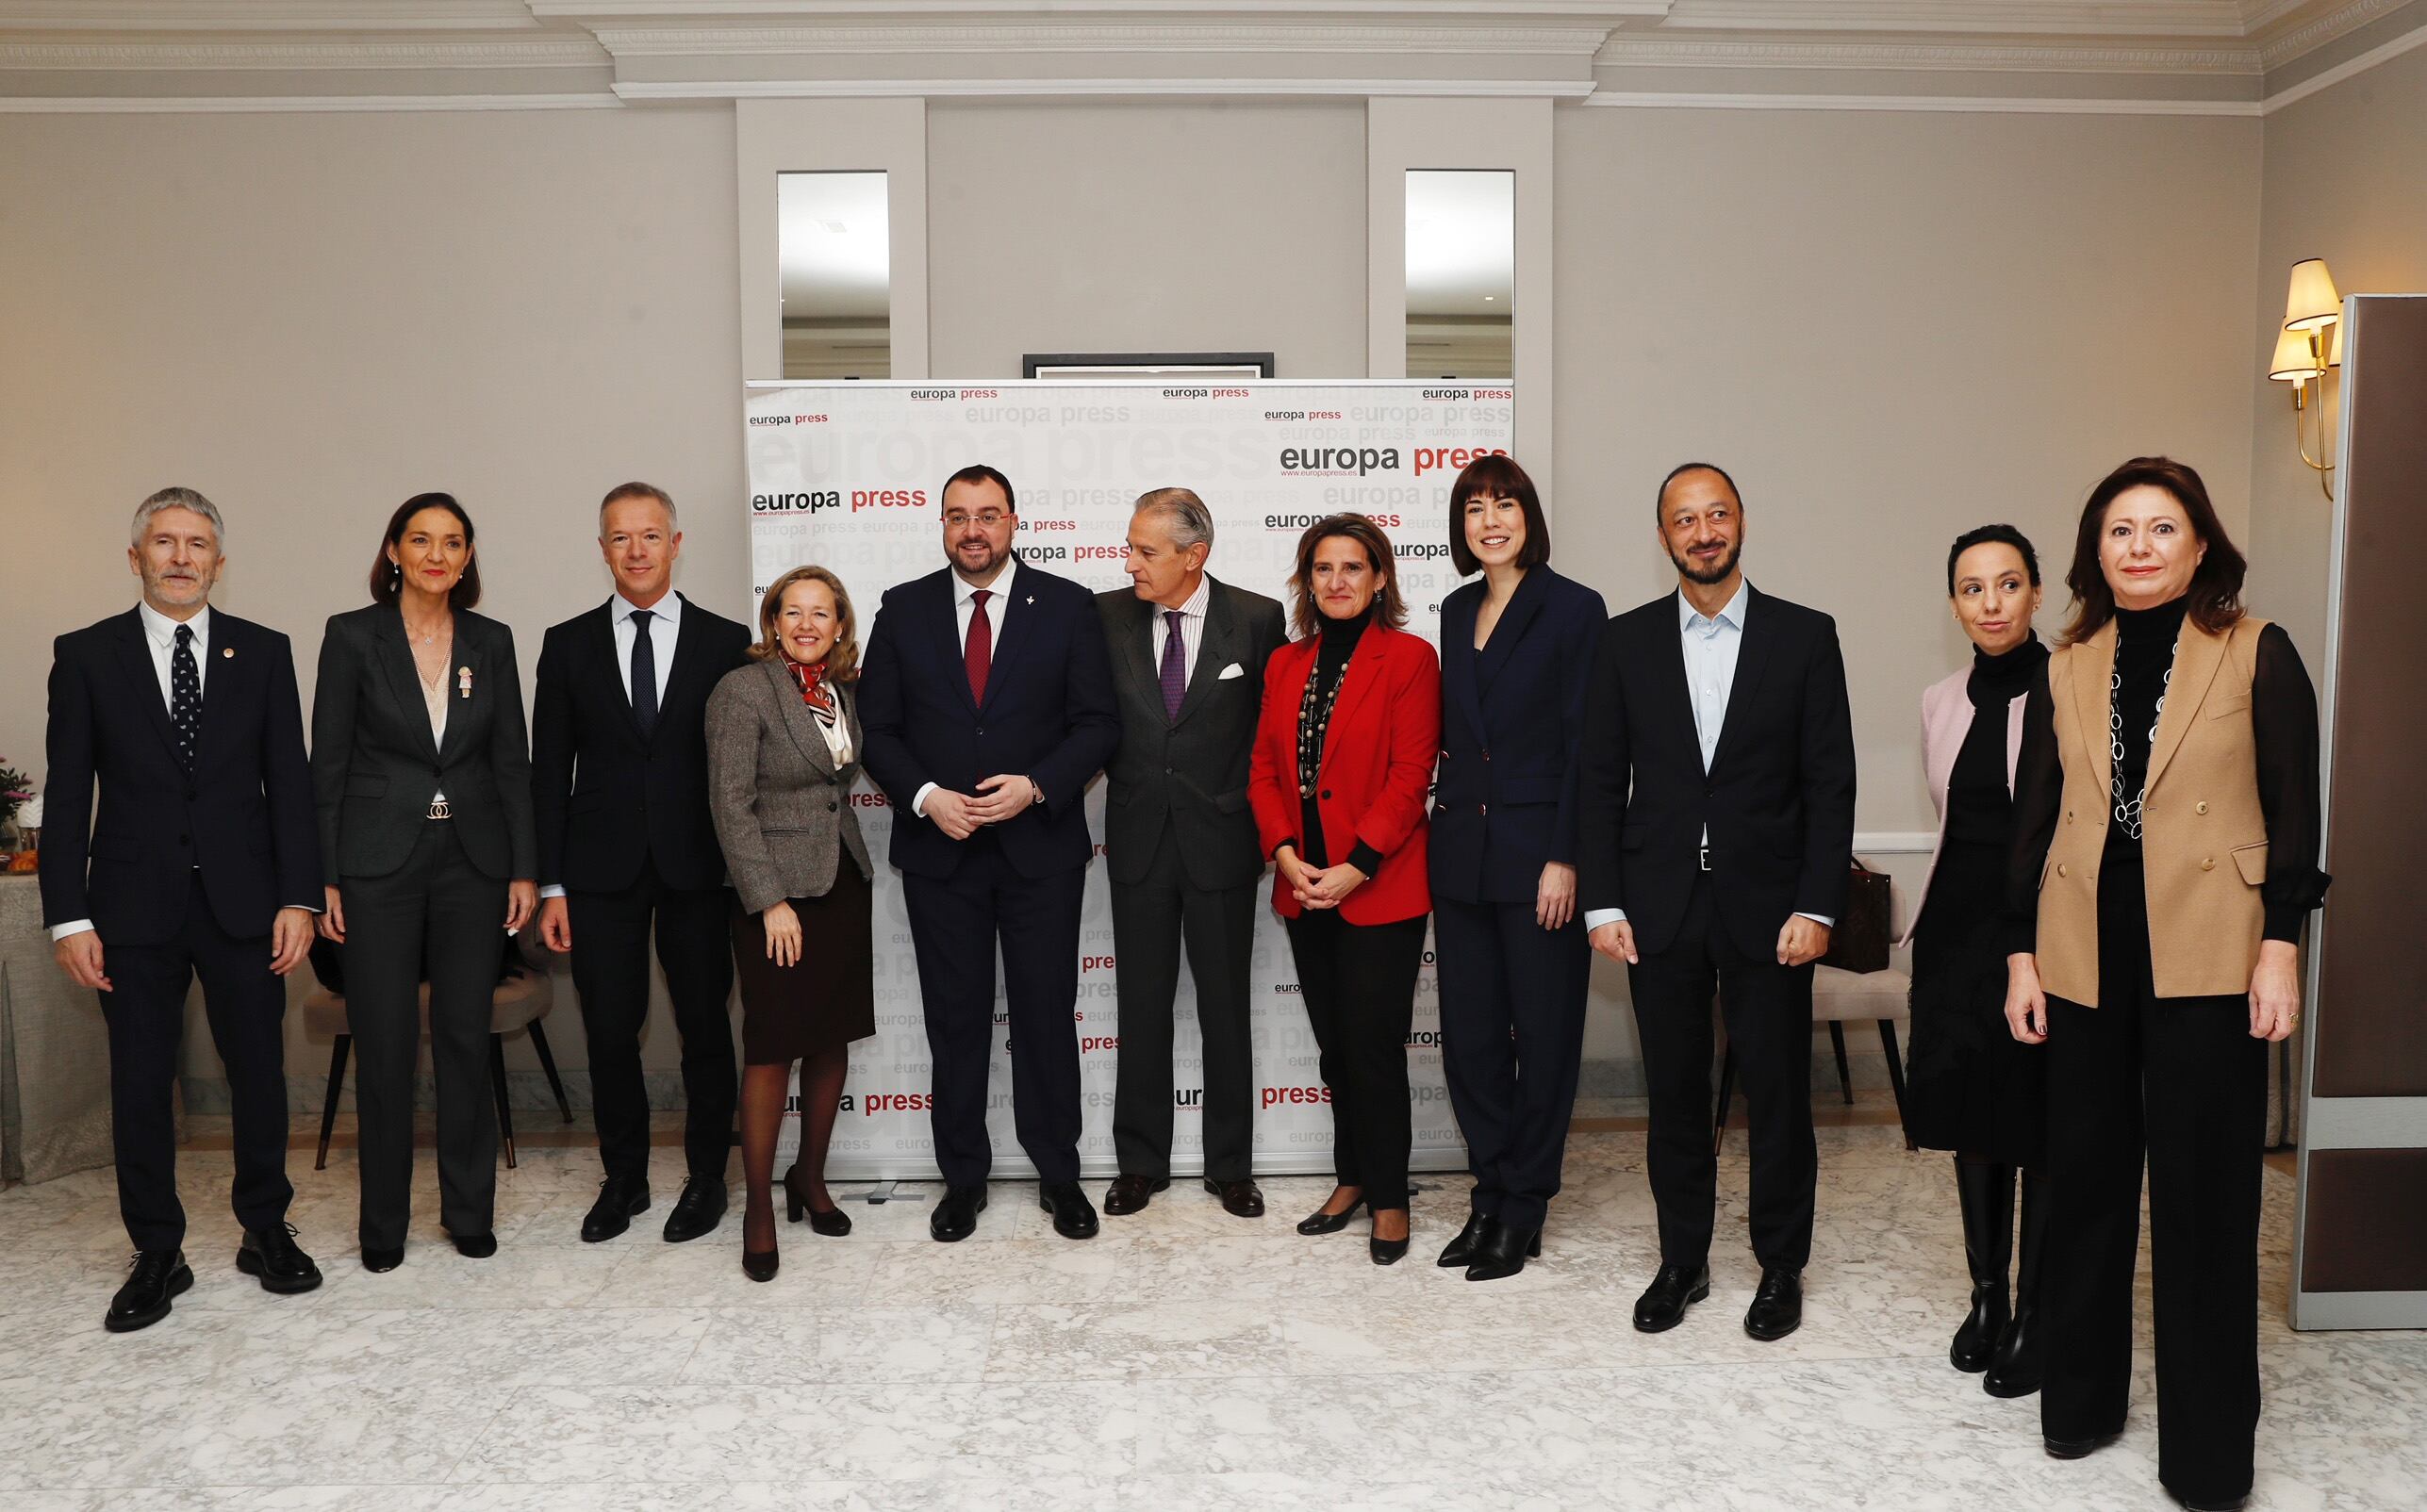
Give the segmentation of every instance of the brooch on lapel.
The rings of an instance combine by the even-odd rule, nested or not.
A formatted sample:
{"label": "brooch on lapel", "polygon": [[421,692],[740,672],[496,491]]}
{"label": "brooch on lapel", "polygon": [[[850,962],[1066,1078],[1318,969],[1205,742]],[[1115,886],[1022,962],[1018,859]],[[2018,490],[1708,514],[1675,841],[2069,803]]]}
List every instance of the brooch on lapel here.
{"label": "brooch on lapel", "polygon": [[464,666],[457,668],[458,698],[469,699],[471,695],[472,680],[472,671],[469,666]]}
{"label": "brooch on lapel", "polygon": [[1032,595],[1025,597],[1024,603],[1032,606],[1035,600]]}
{"label": "brooch on lapel", "polygon": [[236,650],[234,647],[230,646],[223,648],[223,659],[232,659],[236,654]]}

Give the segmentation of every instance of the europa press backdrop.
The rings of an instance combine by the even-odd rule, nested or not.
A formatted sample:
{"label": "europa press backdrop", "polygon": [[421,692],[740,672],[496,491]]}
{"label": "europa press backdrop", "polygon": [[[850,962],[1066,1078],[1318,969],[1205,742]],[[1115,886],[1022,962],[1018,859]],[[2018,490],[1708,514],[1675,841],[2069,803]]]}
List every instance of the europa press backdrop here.
{"label": "europa press backdrop", "polygon": [[[1282,599],[1297,536],[1315,518],[1348,509],[1372,515],[1394,539],[1412,631],[1436,640],[1440,600],[1459,581],[1446,553],[1447,490],[1467,460],[1511,444],[1512,388],[1399,380],[1181,386],[1160,380],[1124,383],[1001,382],[981,386],[887,381],[752,386],[745,406],[753,600],[782,570],[811,561],[836,570],[850,587],[865,638],[886,589],[943,567],[939,486],[955,468],[982,461],[1007,473],[1017,490],[1021,559],[1099,590],[1128,586],[1121,566],[1131,503],[1147,488],[1185,485],[1205,498],[1218,524],[1210,570],[1223,580]],[[875,884],[876,1035],[853,1046],[846,1098],[830,1154],[830,1174],[842,1178],[930,1178],[935,1174],[927,1104],[930,1066],[912,944],[897,876],[881,863]],[[1268,906],[1260,917],[1251,973],[1257,1099],[1256,1170],[1273,1175],[1329,1171],[1330,1119],[1285,936]],[[1110,1129],[1118,1047],[1114,948],[1101,863],[1087,878],[1078,1006],[1084,1120],[1081,1157],[1090,1175],[1116,1170]],[[1427,949],[1409,1044],[1417,1167],[1458,1168],[1464,1160],[1441,1074],[1432,957]],[[1192,984],[1183,971],[1176,1009],[1174,1172],[1201,1171],[1200,1068]],[[1014,1135],[1007,1044],[998,1041],[989,1114],[998,1175],[1033,1174]],[[885,856],[893,815],[884,796],[865,783],[853,796],[873,856]],[[1102,835],[1101,780],[1087,796],[1091,832]]]}

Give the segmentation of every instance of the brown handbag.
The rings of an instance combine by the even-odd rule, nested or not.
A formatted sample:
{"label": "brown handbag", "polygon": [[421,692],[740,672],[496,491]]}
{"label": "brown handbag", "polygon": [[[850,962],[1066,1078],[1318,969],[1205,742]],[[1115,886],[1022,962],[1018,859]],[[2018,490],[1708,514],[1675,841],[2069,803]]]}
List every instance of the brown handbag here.
{"label": "brown handbag", "polygon": [[1892,882],[1887,874],[1868,869],[1857,858],[1852,863],[1842,912],[1831,930],[1829,947],[1818,963],[1857,973],[1884,970],[1889,966],[1891,937]]}

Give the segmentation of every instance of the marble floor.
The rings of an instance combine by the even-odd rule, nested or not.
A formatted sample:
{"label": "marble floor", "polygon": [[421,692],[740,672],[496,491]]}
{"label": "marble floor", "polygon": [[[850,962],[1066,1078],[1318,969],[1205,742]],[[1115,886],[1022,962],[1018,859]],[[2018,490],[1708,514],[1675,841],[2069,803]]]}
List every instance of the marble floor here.
{"label": "marble floor", "polygon": [[[1428,1263],[1461,1217],[1457,1184],[1418,1196],[1413,1255],[1392,1270],[1367,1263],[1362,1229],[1311,1241],[1291,1230],[1329,1182],[1268,1180],[1271,1216],[1241,1222],[1184,1185],[1084,1244],[1056,1239],[1027,1184],[999,1184],[975,1239],[951,1248],[926,1240],[927,1201],[852,1207],[858,1231],[840,1241],[786,1228],[779,1280],[758,1287],[738,1273],[738,1216],[707,1241],[668,1246],[655,1229],[680,1176],[678,1151],[657,1152],[658,1208],[618,1241],[584,1246],[576,1233],[597,1179],[589,1150],[528,1144],[501,1181],[497,1257],[463,1260],[441,1239],[426,1153],[408,1261],[386,1276],[358,1269],[350,1151],[317,1174],[298,1152],[295,1220],[328,1277],[317,1293],[274,1299],[234,1272],[224,1152],[190,1151],[182,1162],[198,1283],[162,1325],[123,1337],[99,1327],[126,1250],[106,1170],[0,1193],[0,1506],[15,1512],[74,1508],[358,1507],[388,1509],[811,1507],[1134,1508],[2125,1508],[2160,1507],[2146,1332],[2128,1437],[2084,1462],[2055,1463],[2039,1452],[2035,1401],[1994,1401],[1943,1361],[1965,1286],[1945,1158],[1908,1156],[1890,1126],[1824,1127],[1821,1215],[1803,1330],[1775,1345],[1749,1340],[1738,1323],[1757,1274],[1742,1248],[1743,1138],[1730,1136],[1713,1297],[1669,1335],[1634,1334],[1627,1311],[1657,1254],[1640,1132],[1578,1133],[1543,1259],[1515,1280],[1477,1286]],[[2427,1503],[2427,1334],[2295,1335],[2285,1326],[2291,1183],[2269,1172],[2257,1508],[2415,1509]]]}

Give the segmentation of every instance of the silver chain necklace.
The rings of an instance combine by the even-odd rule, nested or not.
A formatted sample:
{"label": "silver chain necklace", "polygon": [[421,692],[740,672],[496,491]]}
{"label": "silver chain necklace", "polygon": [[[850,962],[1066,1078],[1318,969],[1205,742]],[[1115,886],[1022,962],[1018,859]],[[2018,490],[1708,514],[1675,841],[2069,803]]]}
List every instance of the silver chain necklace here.
{"label": "silver chain necklace", "polygon": [[[2114,818],[2126,836],[2138,842],[2142,836],[2146,784],[2145,766],[2141,789],[2126,800],[2122,767],[2125,754],[2120,703],[2122,682],[2120,665],[2110,672],[2110,781]],[[2153,752],[2155,734],[2171,687],[2173,664],[2171,653],[2147,738]],[[2179,632],[2174,648],[2179,650]]]}

